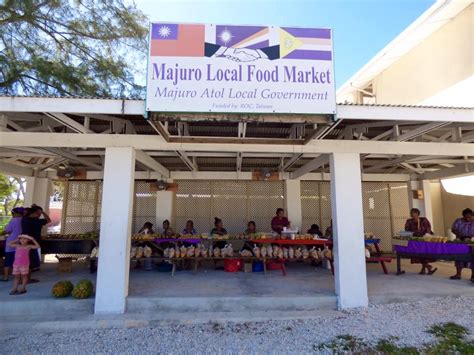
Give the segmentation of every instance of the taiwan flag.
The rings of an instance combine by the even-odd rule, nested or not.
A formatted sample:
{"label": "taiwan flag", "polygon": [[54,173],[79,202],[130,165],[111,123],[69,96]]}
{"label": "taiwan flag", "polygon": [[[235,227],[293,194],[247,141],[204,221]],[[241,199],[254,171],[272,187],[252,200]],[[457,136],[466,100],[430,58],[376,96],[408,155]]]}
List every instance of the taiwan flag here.
{"label": "taiwan flag", "polygon": [[174,24],[160,23],[153,23],[151,33],[150,56],[165,56],[188,57],[204,57],[205,37],[205,25]]}

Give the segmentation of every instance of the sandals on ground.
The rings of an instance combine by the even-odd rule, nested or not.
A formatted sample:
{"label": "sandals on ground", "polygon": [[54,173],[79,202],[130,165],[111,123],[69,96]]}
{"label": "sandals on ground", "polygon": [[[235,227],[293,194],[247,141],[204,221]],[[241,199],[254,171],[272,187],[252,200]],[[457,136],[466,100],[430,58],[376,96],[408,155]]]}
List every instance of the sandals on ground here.
{"label": "sandals on ground", "polygon": [[460,280],[461,278],[461,277],[457,275],[454,275],[449,278],[452,280]]}
{"label": "sandals on ground", "polygon": [[439,269],[437,268],[433,268],[435,269],[431,269],[428,273],[428,275],[432,275]]}
{"label": "sandals on ground", "polygon": [[11,291],[9,294],[12,295],[18,295],[18,291],[16,290]]}

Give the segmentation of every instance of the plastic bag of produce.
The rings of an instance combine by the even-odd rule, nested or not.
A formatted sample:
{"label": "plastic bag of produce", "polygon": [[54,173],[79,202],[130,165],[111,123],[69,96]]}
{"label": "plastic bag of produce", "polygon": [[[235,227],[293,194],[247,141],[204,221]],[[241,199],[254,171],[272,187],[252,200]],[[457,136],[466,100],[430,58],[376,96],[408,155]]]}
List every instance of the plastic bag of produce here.
{"label": "plastic bag of produce", "polygon": [[195,255],[195,247],[193,246],[189,246],[187,249],[187,257],[194,257]]}
{"label": "plastic bag of produce", "polygon": [[289,258],[289,251],[287,247],[284,247],[283,250],[283,257],[285,258]]}
{"label": "plastic bag of produce", "polygon": [[194,251],[194,256],[196,257],[200,257],[201,255],[201,245],[197,245],[197,246]]}
{"label": "plastic bag of produce", "polygon": [[295,258],[301,258],[303,255],[301,248],[299,248],[295,250],[294,254]]}
{"label": "plastic bag of produce", "polygon": [[279,248],[276,256],[277,257],[281,259],[285,257],[284,256],[283,249],[281,248]]}
{"label": "plastic bag of produce", "polygon": [[187,248],[183,245],[182,247],[181,245],[180,252],[180,257],[183,258],[187,256]]}
{"label": "plastic bag of produce", "polygon": [[290,260],[291,259],[295,258],[295,251],[293,247],[289,247],[288,252]]}
{"label": "plastic bag of produce", "polygon": [[274,246],[273,249],[273,257],[278,257],[279,252],[281,248],[277,246]]}
{"label": "plastic bag of produce", "polygon": [[328,258],[329,259],[333,258],[332,257],[332,251],[326,247],[325,248],[323,252],[324,257]]}
{"label": "plastic bag of produce", "polygon": [[163,254],[164,257],[167,258],[169,257],[170,248],[168,247],[164,249]]}
{"label": "plastic bag of produce", "polygon": [[254,256],[256,257],[260,257],[261,253],[260,252],[260,248],[256,245],[254,245],[253,252]]}
{"label": "plastic bag of produce", "polygon": [[145,246],[143,251],[144,255],[146,258],[150,258],[152,255],[152,250],[149,246]]}
{"label": "plastic bag of produce", "polygon": [[309,251],[307,249],[303,249],[302,251],[302,255],[303,259],[308,259],[309,257]]}
{"label": "plastic bag of produce", "polygon": [[270,245],[268,245],[266,249],[267,249],[267,253],[266,253],[268,257],[273,257],[273,247]]}
{"label": "plastic bag of produce", "polygon": [[91,258],[97,258],[99,253],[99,251],[98,247],[94,247],[91,252]]}
{"label": "plastic bag of produce", "polygon": [[319,258],[319,255],[315,247],[312,247],[310,250],[310,254],[311,258],[315,259],[316,260],[320,259]]}
{"label": "plastic bag of produce", "polygon": [[220,250],[217,246],[216,248],[214,248],[213,252],[213,256],[216,257],[220,257],[221,255],[221,248]]}
{"label": "plastic bag of produce", "polygon": [[168,253],[168,257],[170,258],[174,258],[175,256],[176,251],[175,250],[174,248],[170,248]]}
{"label": "plastic bag of produce", "polygon": [[144,248],[142,247],[138,247],[136,253],[136,258],[138,259],[143,257]]}
{"label": "plastic bag of produce", "polygon": [[262,257],[266,257],[267,253],[267,248],[264,246],[262,246],[260,250],[260,253]]}
{"label": "plastic bag of produce", "polygon": [[248,257],[252,256],[252,252],[249,250],[245,249],[240,251],[240,255],[243,257]]}

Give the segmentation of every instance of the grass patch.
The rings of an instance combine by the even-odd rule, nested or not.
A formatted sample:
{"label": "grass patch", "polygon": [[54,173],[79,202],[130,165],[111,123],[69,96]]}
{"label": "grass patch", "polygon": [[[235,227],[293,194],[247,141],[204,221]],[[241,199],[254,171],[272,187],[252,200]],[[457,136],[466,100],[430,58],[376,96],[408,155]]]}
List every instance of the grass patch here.
{"label": "grass patch", "polygon": [[316,353],[321,352],[329,352],[335,354],[379,354],[402,355],[413,355],[424,354],[428,355],[449,354],[474,354],[474,342],[466,338],[469,333],[469,329],[454,323],[450,322],[432,326],[426,331],[434,336],[438,340],[433,344],[425,345],[418,349],[414,347],[403,347],[396,345],[398,337],[390,337],[386,339],[381,339],[374,345],[367,344],[363,339],[349,335],[342,335],[337,337],[332,341],[328,343],[313,346],[313,349]]}
{"label": "grass patch", "polygon": [[432,334],[437,338],[438,342],[435,344],[427,346],[425,350],[425,354],[474,354],[474,342],[466,339],[466,337],[469,333],[469,329],[451,322],[447,323],[432,326],[428,331],[428,333]]}

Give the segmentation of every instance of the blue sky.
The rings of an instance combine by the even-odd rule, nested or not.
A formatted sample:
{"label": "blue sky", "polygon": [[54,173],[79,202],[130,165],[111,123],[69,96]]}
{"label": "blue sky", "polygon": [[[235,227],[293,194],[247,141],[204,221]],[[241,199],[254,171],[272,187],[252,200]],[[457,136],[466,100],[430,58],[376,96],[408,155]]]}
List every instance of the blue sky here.
{"label": "blue sky", "polygon": [[335,67],[337,87],[341,86],[352,75],[435,2],[434,0],[135,0],[136,5],[153,21],[208,23],[231,25],[269,25],[284,26],[325,27],[332,28],[334,32]]}

